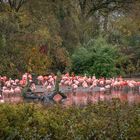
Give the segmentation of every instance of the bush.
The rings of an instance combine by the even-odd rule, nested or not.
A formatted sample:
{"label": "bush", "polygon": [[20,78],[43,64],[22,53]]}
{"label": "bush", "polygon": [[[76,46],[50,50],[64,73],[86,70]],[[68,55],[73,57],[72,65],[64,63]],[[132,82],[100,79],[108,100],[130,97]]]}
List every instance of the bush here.
{"label": "bush", "polygon": [[0,126],[0,134],[1,140],[9,139],[12,140],[20,139],[31,140],[31,139],[38,140],[44,139],[61,140],[70,140],[74,139],[75,140],[79,139],[84,140],[91,140],[96,139],[100,140],[107,139],[121,140],[128,139],[132,139],[136,140],[139,138],[140,126],[140,120],[139,116],[140,114],[139,109],[140,111],[140,105],[135,105],[129,106],[131,105],[121,103],[116,100],[109,102],[99,102],[98,104],[90,105],[83,107],[76,107],[74,106],[65,108],[61,106],[56,105],[51,107],[45,107],[40,105],[34,104],[20,104],[16,105],[6,104],[0,104],[0,119],[1,117]]}
{"label": "bush", "polygon": [[39,52],[39,48],[37,46],[33,47],[29,45],[19,45],[8,44],[4,36],[0,35],[0,75],[5,75],[9,77],[14,78],[21,77],[21,73],[22,74],[26,72],[33,72],[39,75],[40,74],[46,74],[47,71],[51,64],[51,61],[49,57],[45,54]]}
{"label": "bush", "polygon": [[81,49],[81,47],[77,50],[76,51],[72,56],[72,62],[73,64],[72,69],[75,73],[80,74],[78,73],[82,74],[86,73],[91,75],[95,74],[97,77],[102,76],[109,77],[114,76],[119,73],[117,73],[116,62],[118,55],[118,50],[113,46],[107,43],[106,40],[101,37],[100,37],[95,40],[92,40],[87,44],[83,47]]}

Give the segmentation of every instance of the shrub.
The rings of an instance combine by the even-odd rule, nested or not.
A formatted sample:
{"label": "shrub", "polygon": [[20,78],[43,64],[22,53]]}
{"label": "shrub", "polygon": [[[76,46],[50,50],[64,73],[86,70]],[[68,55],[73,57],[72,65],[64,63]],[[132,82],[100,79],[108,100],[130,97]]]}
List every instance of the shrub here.
{"label": "shrub", "polygon": [[20,75],[26,72],[33,72],[39,75],[40,74],[46,74],[47,71],[51,64],[51,61],[49,57],[45,54],[43,54],[39,52],[39,48],[37,46],[33,47],[29,45],[19,45],[8,44],[4,36],[0,35],[0,71],[0,75],[5,75],[9,77],[16,78],[22,76]]}
{"label": "shrub", "polygon": [[0,104],[0,119],[1,117],[0,126],[0,134],[1,140],[9,139],[12,140],[19,139],[28,140],[32,139],[39,140],[43,139],[62,140],[70,140],[74,139],[75,140],[79,139],[84,140],[89,139],[87,140],[92,140],[96,139],[100,140],[107,139],[115,139],[119,140],[128,139],[135,139],[135,140],[139,138],[140,126],[140,120],[139,116],[140,114],[139,109],[140,111],[140,105],[131,105],[131,106],[126,103],[121,103],[116,100],[109,102],[99,102],[98,104],[90,105],[83,107],[78,107],[74,106],[66,108],[58,105],[56,105],[49,107],[45,107],[38,104],[19,104],[15,105],[7,104]]}
{"label": "shrub", "polygon": [[97,77],[102,76],[109,77],[113,76],[117,74],[116,62],[118,55],[118,49],[113,46],[107,43],[106,40],[101,37],[100,37],[95,40],[92,40],[82,48],[81,47],[77,50],[76,51],[72,56],[72,64],[73,62],[72,70],[76,73],[84,74],[85,73],[92,75],[95,74]]}

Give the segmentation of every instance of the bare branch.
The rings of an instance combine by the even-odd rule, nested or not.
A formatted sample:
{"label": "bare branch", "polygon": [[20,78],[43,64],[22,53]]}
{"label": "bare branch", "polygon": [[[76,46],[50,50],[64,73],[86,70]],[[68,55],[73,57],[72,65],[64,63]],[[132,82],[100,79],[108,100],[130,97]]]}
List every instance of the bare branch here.
{"label": "bare branch", "polygon": [[110,12],[108,11],[113,11],[117,9],[125,8],[126,4],[127,4],[127,5],[132,3],[134,1],[130,0],[124,0],[126,1],[122,0],[100,0],[94,1],[96,0],[91,0],[91,5],[92,5],[90,9],[88,10],[90,11],[87,11],[86,17],[90,17],[91,16],[97,11],[102,10],[106,11]]}
{"label": "bare branch", "polygon": [[12,8],[10,9],[14,9],[17,13],[19,10],[23,5],[26,1],[27,0],[8,0],[9,6]]}
{"label": "bare branch", "polygon": [[83,16],[85,14],[86,4],[87,0],[79,0],[79,3],[81,10]]}
{"label": "bare branch", "polygon": [[23,5],[26,1],[27,0],[20,0],[20,1],[16,8],[16,12],[20,11],[19,10]]}

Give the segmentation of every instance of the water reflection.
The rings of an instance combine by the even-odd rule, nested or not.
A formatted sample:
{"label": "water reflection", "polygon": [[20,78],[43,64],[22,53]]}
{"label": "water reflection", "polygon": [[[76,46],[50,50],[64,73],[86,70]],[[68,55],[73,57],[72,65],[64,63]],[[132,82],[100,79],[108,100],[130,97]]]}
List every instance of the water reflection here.
{"label": "water reflection", "polygon": [[[72,92],[74,93],[70,92],[66,93],[68,98],[63,102],[63,105],[69,106],[70,105],[85,105],[89,103],[96,103],[100,101],[110,101],[110,100],[115,98],[120,100],[122,102],[136,103],[140,103],[140,93],[135,92],[131,90],[127,92],[123,91],[117,91],[113,90],[110,92],[111,91],[105,92],[80,92],[76,91],[78,92]],[[19,95],[15,95],[13,96],[5,96],[3,97],[5,102],[16,103],[22,102],[23,100],[23,98]],[[56,95],[54,98],[54,100],[58,103],[60,102],[61,98],[61,96],[60,95]]]}
{"label": "water reflection", "polygon": [[[132,91],[130,91],[126,93],[122,91],[116,91],[114,90],[110,92],[97,92],[91,93],[93,92],[85,93],[82,92],[81,94],[80,92],[74,93],[67,93],[68,99],[62,104],[67,105],[85,105],[89,103],[96,103],[100,101],[111,101],[109,100],[116,98],[114,99],[118,99],[122,102],[136,103],[140,103],[140,94],[136,93],[135,93]],[[56,94],[55,98],[54,98],[56,102],[59,102],[61,100],[61,96],[57,95]]]}

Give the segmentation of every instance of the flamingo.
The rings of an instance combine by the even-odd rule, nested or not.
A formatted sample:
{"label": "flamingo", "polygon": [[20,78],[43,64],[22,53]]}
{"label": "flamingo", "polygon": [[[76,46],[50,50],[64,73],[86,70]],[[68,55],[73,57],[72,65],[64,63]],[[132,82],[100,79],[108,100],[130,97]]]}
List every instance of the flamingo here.
{"label": "flamingo", "polygon": [[50,91],[52,87],[50,83],[47,87],[47,90]]}
{"label": "flamingo", "polygon": [[72,81],[78,86],[79,85],[79,81],[77,80]]}
{"label": "flamingo", "polygon": [[106,90],[104,87],[100,87],[99,91],[100,89],[100,93],[101,92],[107,91]]}
{"label": "flamingo", "polygon": [[19,86],[14,89],[15,94],[21,94],[21,88]]}
{"label": "flamingo", "polygon": [[33,91],[37,90],[36,89],[36,85],[33,83],[32,82],[31,89]]}
{"label": "flamingo", "polygon": [[43,83],[44,77],[41,75],[37,77],[38,83],[41,84]]}
{"label": "flamingo", "polygon": [[112,87],[110,85],[106,85],[105,88],[106,89],[110,89]]}
{"label": "flamingo", "polygon": [[1,94],[0,96],[0,103],[4,103],[4,100]]}
{"label": "flamingo", "polygon": [[73,90],[75,90],[79,87],[78,86],[77,84],[73,84],[72,87]]}
{"label": "flamingo", "polygon": [[83,88],[87,88],[88,86],[87,82],[85,80],[82,84]]}

